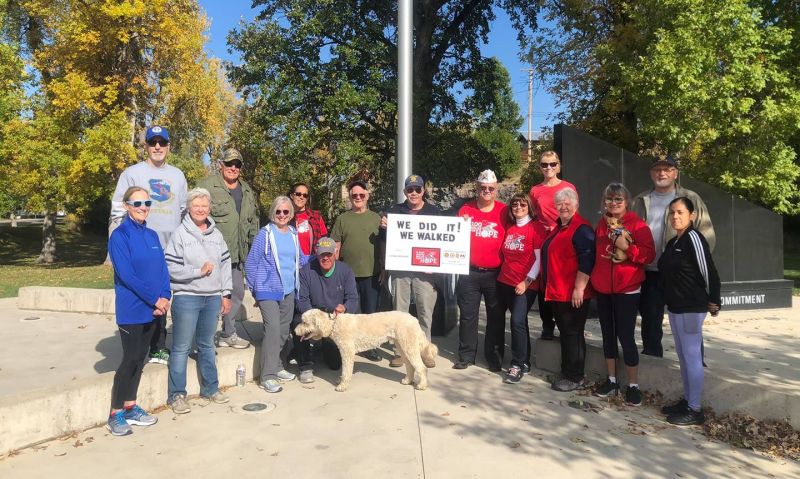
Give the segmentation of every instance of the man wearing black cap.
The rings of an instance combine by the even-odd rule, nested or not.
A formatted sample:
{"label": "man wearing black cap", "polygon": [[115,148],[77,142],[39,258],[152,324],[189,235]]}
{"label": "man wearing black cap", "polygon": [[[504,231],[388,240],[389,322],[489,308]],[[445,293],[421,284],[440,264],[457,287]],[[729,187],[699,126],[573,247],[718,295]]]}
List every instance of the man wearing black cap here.
{"label": "man wearing black cap", "polygon": [[[141,187],[148,191],[152,203],[146,226],[156,232],[162,247],[166,248],[171,236],[181,223],[182,214],[186,207],[187,182],[182,170],[165,163],[170,150],[170,137],[166,128],[161,126],[151,126],[146,130],[145,139],[146,160],[126,168],[120,176],[112,200],[109,234],[122,222],[126,215],[123,200],[124,193],[131,186]],[[169,353],[166,349],[166,316],[162,316],[152,336],[149,362],[168,364]]]}
{"label": "man wearing black cap", "polygon": [[[435,287],[433,274],[407,271],[384,272],[384,276],[390,274],[392,279],[393,301],[394,310],[408,312],[413,297],[420,325],[430,341],[433,312],[437,298],[437,291]],[[440,209],[424,201],[425,189],[423,177],[412,174],[404,180],[404,193],[406,200],[387,209],[386,214],[435,215],[441,215]],[[385,257],[385,250],[387,219],[384,215],[381,221],[381,257]],[[399,367],[403,365],[402,357],[396,355],[389,364],[393,367]]]}
{"label": "man wearing black cap", "polygon": [[255,195],[249,184],[240,177],[244,159],[238,150],[231,148],[224,151],[222,159],[218,161],[219,173],[211,175],[199,182],[198,187],[206,188],[211,193],[211,216],[215,220],[217,228],[222,234],[230,252],[233,284],[231,299],[231,307],[228,313],[222,316],[222,328],[216,341],[218,346],[242,349],[249,347],[249,342],[239,337],[235,328],[235,320],[239,317],[244,296],[244,288],[243,267],[254,238],[259,229],[258,207]]}
{"label": "man wearing black cap", "polygon": [[669,204],[675,197],[687,197],[694,203],[697,216],[693,226],[700,231],[707,240],[712,252],[715,244],[715,235],[712,222],[705,204],[696,192],[681,187],[677,182],[678,174],[677,162],[671,155],[664,158],[657,158],[651,166],[650,173],[654,188],[638,195],[633,201],[631,209],[649,224],[655,244],[656,256],[652,263],[646,267],[646,279],[642,285],[639,311],[642,318],[641,327],[643,346],[642,354],[663,357],[663,348],[661,342],[663,335],[662,325],[665,303],[659,281],[658,260],[667,242],[677,234],[668,221]]}

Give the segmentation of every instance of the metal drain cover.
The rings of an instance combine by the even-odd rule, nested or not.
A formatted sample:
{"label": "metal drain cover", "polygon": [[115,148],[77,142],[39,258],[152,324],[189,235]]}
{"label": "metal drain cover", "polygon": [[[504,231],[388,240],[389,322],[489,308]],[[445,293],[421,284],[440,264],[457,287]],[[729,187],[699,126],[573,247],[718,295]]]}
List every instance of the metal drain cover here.
{"label": "metal drain cover", "polygon": [[268,412],[274,410],[277,406],[273,403],[250,403],[243,406],[242,409],[247,412]]}

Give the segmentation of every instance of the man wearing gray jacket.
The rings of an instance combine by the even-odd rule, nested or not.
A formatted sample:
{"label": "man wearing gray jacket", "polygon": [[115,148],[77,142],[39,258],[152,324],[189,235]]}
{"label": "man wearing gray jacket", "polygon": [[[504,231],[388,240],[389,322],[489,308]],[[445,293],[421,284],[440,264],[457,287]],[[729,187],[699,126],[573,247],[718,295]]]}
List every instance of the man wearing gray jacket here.
{"label": "man wearing gray jacket", "polygon": [[665,246],[669,240],[676,236],[676,232],[669,223],[668,216],[669,203],[676,197],[687,197],[694,203],[697,216],[693,226],[706,238],[712,252],[715,244],[715,234],[707,207],[697,193],[682,187],[677,183],[678,167],[676,160],[670,156],[663,158],[656,158],[649,172],[655,188],[641,193],[633,200],[631,208],[650,227],[655,245],[656,257],[646,268],[646,277],[641,287],[641,291],[639,311],[642,319],[641,328],[643,347],[642,354],[659,357],[663,357],[663,348],[661,343],[663,335],[663,318],[665,303],[660,283],[660,276],[657,265]]}

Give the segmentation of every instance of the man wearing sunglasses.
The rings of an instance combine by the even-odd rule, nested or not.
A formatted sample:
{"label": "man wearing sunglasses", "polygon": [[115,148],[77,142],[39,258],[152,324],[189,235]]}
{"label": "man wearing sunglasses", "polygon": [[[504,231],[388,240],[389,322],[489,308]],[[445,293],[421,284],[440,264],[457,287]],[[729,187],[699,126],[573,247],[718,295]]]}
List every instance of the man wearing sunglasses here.
{"label": "man wearing sunglasses", "polygon": [[[381,218],[378,214],[368,209],[369,194],[367,183],[361,180],[355,180],[348,185],[351,207],[350,211],[345,212],[338,216],[331,231],[331,237],[336,243],[337,255],[336,259],[343,261],[353,270],[356,280],[360,303],[360,314],[370,314],[377,312],[380,289],[381,262],[378,256],[379,249],[377,248]],[[362,354],[372,361],[380,361],[381,357],[377,349]]]}
{"label": "man wearing sunglasses", "polygon": [[655,245],[656,257],[645,269],[645,281],[642,283],[639,310],[642,319],[641,328],[643,347],[642,354],[659,357],[663,357],[663,348],[661,343],[663,335],[663,317],[665,304],[658,266],[658,261],[668,241],[677,235],[668,220],[669,203],[676,197],[687,197],[694,203],[697,216],[693,225],[706,239],[712,252],[715,244],[715,234],[707,207],[697,193],[682,187],[676,182],[679,174],[676,160],[671,156],[656,158],[649,172],[655,188],[641,193],[633,200],[631,210],[647,223],[651,230]]}
{"label": "man wearing sunglasses", "polygon": [[222,315],[222,328],[217,339],[217,346],[243,349],[249,347],[249,342],[239,337],[236,331],[235,323],[242,311],[241,307],[245,292],[244,285],[243,267],[254,238],[259,229],[259,220],[258,207],[254,192],[250,186],[241,176],[241,170],[243,166],[243,157],[238,150],[231,148],[224,151],[223,156],[217,163],[219,170],[217,174],[212,174],[199,182],[198,187],[207,189],[211,195],[211,215],[228,246],[231,257],[232,278],[231,307],[227,314]]}
{"label": "man wearing sunglasses", "polygon": [[[152,202],[147,220],[147,228],[154,230],[157,234],[163,250],[168,244],[171,236],[181,223],[182,214],[185,209],[187,193],[187,181],[182,171],[166,162],[170,149],[170,138],[168,130],[161,126],[150,126],[145,133],[145,146],[146,160],[126,168],[119,177],[112,199],[109,235],[122,222],[126,215],[123,200],[123,196],[126,190],[133,186],[144,188],[148,192]],[[166,349],[166,318],[164,314],[157,323],[150,346],[150,361],[167,365],[169,355]]]}
{"label": "man wearing sunglasses", "polygon": [[[391,275],[392,280],[393,302],[394,309],[408,313],[412,297],[416,306],[417,320],[430,341],[433,313],[437,299],[437,291],[435,287],[435,278],[432,273],[426,273],[406,271],[383,271],[382,278]],[[442,214],[441,210],[435,206],[424,201],[425,192],[424,181],[421,176],[412,174],[404,180],[404,194],[407,200],[390,207],[385,214],[430,215],[438,216]],[[380,257],[385,258],[387,218],[384,214],[381,219],[380,244]],[[402,358],[396,354],[389,364],[393,367],[399,367],[403,365]]]}

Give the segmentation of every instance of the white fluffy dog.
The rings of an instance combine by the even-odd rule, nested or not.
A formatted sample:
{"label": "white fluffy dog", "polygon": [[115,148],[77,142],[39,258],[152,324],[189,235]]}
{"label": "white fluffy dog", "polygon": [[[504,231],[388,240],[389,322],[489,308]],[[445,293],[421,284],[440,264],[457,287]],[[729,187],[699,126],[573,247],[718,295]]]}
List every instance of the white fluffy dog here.
{"label": "white fluffy dog", "polygon": [[356,353],[376,348],[388,340],[394,343],[397,354],[401,356],[406,368],[406,375],[400,382],[411,385],[417,375],[416,388],[421,390],[427,387],[427,367],[435,367],[435,359],[439,349],[427,339],[416,318],[405,312],[393,311],[370,314],[330,314],[318,309],[312,309],[302,314],[302,323],[295,328],[296,334],[306,340],[317,340],[328,337],[336,343],[342,358],[342,367],[341,378],[336,390],[341,392],[346,390],[352,377],[354,362]]}

